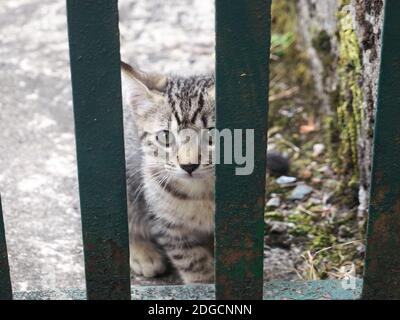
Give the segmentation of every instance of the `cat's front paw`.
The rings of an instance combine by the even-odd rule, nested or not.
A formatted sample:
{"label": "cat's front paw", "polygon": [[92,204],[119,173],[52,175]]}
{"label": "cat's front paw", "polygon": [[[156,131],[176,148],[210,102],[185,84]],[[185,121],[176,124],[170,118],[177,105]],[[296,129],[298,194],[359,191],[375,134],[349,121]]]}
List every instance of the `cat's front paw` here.
{"label": "cat's front paw", "polygon": [[130,265],[131,269],[136,275],[143,276],[149,278],[164,274],[166,270],[166,263],[165,258],[160,251],[154,244],[147,242],[138,242],[130,245]]}

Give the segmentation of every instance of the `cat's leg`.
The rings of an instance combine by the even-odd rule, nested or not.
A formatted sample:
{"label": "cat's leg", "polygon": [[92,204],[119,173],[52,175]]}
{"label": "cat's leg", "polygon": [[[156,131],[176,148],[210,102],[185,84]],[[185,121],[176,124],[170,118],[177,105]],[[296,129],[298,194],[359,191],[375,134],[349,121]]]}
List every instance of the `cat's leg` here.
{"label": "cat's leg", "polygon": [[142,239],[131,242],[130,247],[130,262],[131,270],[137,275],[148,277],[154,277],[163,274],[166,270],[166,263],[165,258],[162,252],[156,245],[151,242]]}
{"label": "cat's leg", "polygon": [[184,238],[174,239],[169,239],[165,237],[159,241],[163,243],[163,247],[171,262],[178,272],[185,284],[196,283],[214,283],[214,257],[207,247],[203,246]]}
{"label": "cat's leg", "polygon": [[140,201],[136,201],[136,203],[128,202],[129,232],[130,262],[130,267],[134,274],[146,277],[154,277],[163,274],[166,270],[166,259],[165,255],[159,247],[152,240],[149,230],[150,230],[151,220],[144,208],[144,206]]}

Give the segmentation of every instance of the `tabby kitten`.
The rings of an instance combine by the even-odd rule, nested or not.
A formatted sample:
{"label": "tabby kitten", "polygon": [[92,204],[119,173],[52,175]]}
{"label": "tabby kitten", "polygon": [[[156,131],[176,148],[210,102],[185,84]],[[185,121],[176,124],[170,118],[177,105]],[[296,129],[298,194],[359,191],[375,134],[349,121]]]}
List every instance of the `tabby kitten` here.
{"label": "tabby kitten", "polygon": [[[178,272],[184,283],[212,283],[214,274],[213,251],[214,211],[214,167],[211,156],[200,158],[199,149],[206,148],[208,156],[214,152],[214,147],[209,138],[189,139],[181,133],[190,128],[194,132],[207,132],[215,127],[215,82],[213,76],[179,77],[167,77],[162,75],[146,73],[122,62],[122,79],[124,102],[124,117],[127,175],[131,268],[135,274],[150,277],[164,274],[168,260]],[[268,161],[281,173],[287,172],[287,161],[279,155],[271,154]]]}

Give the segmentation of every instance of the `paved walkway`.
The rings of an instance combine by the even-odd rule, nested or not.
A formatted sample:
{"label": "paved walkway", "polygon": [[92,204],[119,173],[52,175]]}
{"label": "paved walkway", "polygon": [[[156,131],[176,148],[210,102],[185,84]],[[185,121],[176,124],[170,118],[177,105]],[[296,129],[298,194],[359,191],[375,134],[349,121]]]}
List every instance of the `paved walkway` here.
{"label": "paved walkway", "polygon": [[[69,287],[84,287],[84,279],[81,230],[79,212],[74,138],[65,8],[65,0],[1,0],[0,5],[0,191],[2,195],[14,290],[19,291]],[[213,60],[214,35],[213,0],[120,0],[121,36],[122,57],[127,60],[133,59],[150,70],[178,73],[184,71],[201,73],[212,70]]]}

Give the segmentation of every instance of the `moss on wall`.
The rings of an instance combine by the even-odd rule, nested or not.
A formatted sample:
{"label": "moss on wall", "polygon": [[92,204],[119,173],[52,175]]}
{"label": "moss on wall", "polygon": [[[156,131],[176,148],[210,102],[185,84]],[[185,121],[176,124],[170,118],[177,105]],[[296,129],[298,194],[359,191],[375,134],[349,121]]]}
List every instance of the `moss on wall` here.
{"label": "moss on wall", "polygon": [[340,141],[338,148],[338,166],[337,170],[345,178],[341,188],[350,189],[357,193],[359,182],[359,164],[358,166],[359,152],[358,141],[360,133],[360,128],[362,121],[363,94],[361,86],[362,72],[361,54],[358,40],[353,27],[352,16],[349,10],[344,7],[348,1],[344,1],[338,13],[338,26],[339,48],[338,71],[339,82],[337,107],[337,124]]}
{"label": "moss on wall", "polygon": [[333,49],[332,42],[332,36],[328,34],[327,30],[321,29],[323,30],[314,30],[315,35],[312,39],[312,45],[316,50],[323,67],[323,79],[325,80],[332,75],[332,72],[337,60],[336,54]]}
{"label": "moss on wall", "polygon": [[[312,39],[312,46],[317,52],[318,57],[322,64],[322,73],[325,89],[328,94],[331,107],[331,114],[323,115],[322,124],[327,148],[337,173],[341,176],[341,182],[337,191],[341,196],[342,201],[349,205],[356,205],[359,182],[359,149],[358,142],[362,120],[362,110],[364,98],[361,86],[362,74],[361,54],[358,40],[354,30],[351,11],[346,9],[351,0],[339,0],[339,7],[337,15],[337,32],[335,36],[330,35],[323,29],[310,31],[314,35]],[[329,87],[327,83],[330,77],[337,77],[337,85]],[[342,197],[345,193],[348,197]]]}
{"label": "moss on wall", "polygon": [[281,0],[279,1],[272,1],[272,23],[273,33],[282,34],[295,31],[297,27],[297,17],[296,0]]}

